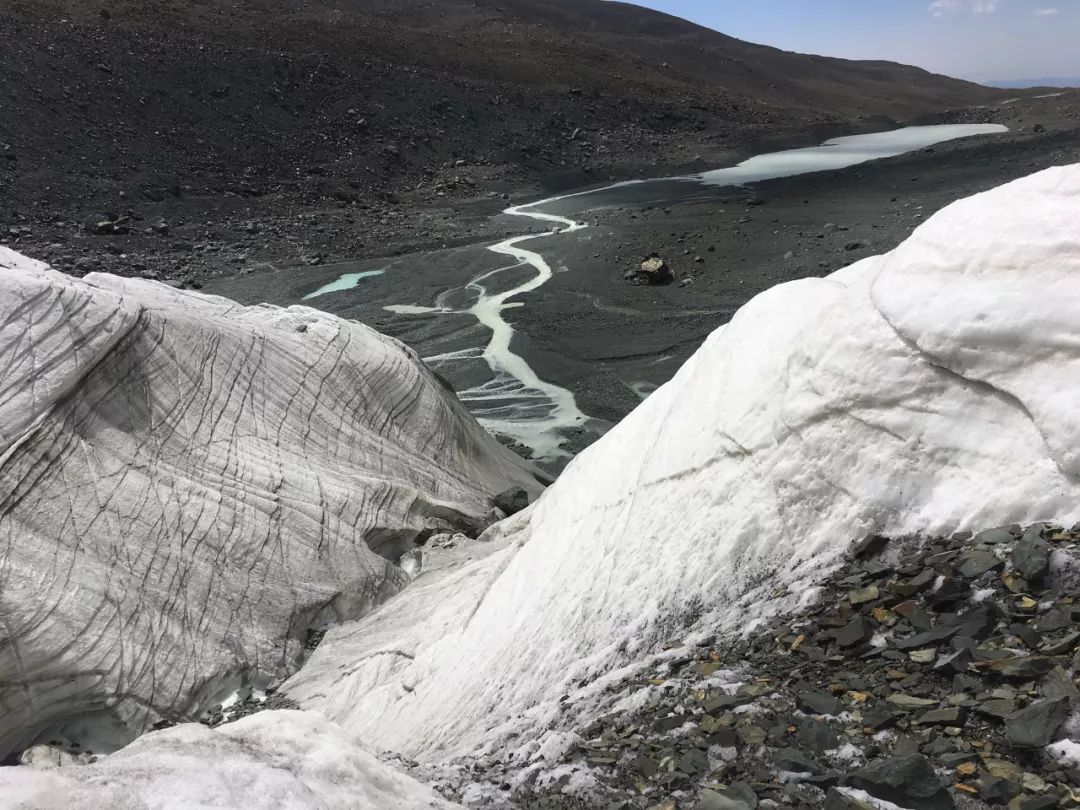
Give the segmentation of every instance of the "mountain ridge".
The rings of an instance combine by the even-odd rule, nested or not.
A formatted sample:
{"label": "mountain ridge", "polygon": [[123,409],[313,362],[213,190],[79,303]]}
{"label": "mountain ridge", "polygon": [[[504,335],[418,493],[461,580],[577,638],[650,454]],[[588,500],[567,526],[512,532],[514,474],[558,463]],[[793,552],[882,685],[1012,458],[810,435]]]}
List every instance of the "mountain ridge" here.
{"label": "mountain ridge", "polygon": [[[142,198],[159,203],[165,217],[176,211],[216,221],[230,196],[259,197],[262,204],[380,207],[420,185],[439,181],[460,164],[483,167],[477,185],[504,189],[537,182],[546,187],[633,174],[657,163],[672,166],[773,140],[785,145],[817,139],[817,135],[883,126],[994,100],[1001,92],[904,66],[799,55],[737,40],[667,15],[619,3],[558,0],[350,2],[343,0],[262,0],[233,5],[217,0],[202,3],[66,0],[21,0],[0,11],[11,45],[0,54],[0,95],[6,109],[0,128],[0,191],[16,210],[45,227],[56,219],[83,222]],[[385,215],[380,209],[365,224],[377,231]]]}

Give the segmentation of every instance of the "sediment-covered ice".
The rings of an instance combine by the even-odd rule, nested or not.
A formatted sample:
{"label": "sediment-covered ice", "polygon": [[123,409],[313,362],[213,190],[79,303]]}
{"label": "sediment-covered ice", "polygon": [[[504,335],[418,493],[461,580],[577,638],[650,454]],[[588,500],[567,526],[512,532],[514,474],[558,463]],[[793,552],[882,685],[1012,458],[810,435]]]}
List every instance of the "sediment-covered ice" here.
{"label": "sediment-covered ice", "polygon": [[162,717],[190,718],[246,680],[272,679],[294,670],[309,628],[354,618],[400,590],[410,578],[395,563],[419,535],[439,530],[477,532],[491,523],[491,496],[513,484],[539,490],[530,468],[486,434],[438,379],[406,347],[363,326],[306,308],[251,307],[154,283],[95,275],[77,281],[0,247],[0,657],[0,758],[44,735],[112,748]]}
{"label": "sediment-covered ice", "polygon": [[199,724],[188,724],[144,736],[121,751],[94,764],[45,771],[27,767],[0,769],[0,802],[4,807],[25,810],[164,810],[168,808],[324,808],[328,810],[446,810],[456,807],[407,775],[377,760],[339,727],[310,712],[274,711],[261,713],[213,730]]}
{"label": "sediment-covered ice", "polygon": [[535,506],[487,532],[499,550],[489,557],[421,575],[412,587],[358,623],[334,629],[285,691],[304,706],[322,711],[371,744],[432,763],[491,749],[521,765],[560,743],[562,725],[589,709],[589,697],[612,669],[633,663],[660,643],[700,630],[747,629],[764,613],[794,605],[863,533],[934,533],[1045,519],[1073,521],[1080,515],[1077,403],[1080,399],[1080,166],[1051,170],[955,204],[936,215],[893,253],[865,260],[828,278],[795,281],[761,293],[718,330],[676,375],[611,432],[576,459]]}

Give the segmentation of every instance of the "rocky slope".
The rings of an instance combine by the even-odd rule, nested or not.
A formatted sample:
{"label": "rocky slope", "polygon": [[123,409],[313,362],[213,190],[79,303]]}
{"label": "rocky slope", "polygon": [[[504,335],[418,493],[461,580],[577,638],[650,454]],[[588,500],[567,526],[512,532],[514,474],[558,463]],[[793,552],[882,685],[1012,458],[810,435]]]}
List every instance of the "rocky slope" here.
{"label": "rocky slope", "polygon": [[[1080,527],[1012,526],[945,537],[867,538],[856,544],[846,564],[828,577],[809,606],[738,636],[725,633],[690,645],[674,638],[635,675],[606,688],[609,711],[576,731],[579,739],[562,755],[556,777],[540,776],[493,803],[540,808],[664,806],[665,801],[706,810],[750,810],[782,806],[836,810],[872,810],[885,801],[907,808],[1052,808],[1077,806],[1080,781],[1076,720],[1080,697],[1076,684],[1078,567],[1080,563]],[[492,797],[509,768],[491,758]]]}
{"label": "rocky slope", "polygon": [[319,262],[411,242],[461,238],[461,214],[484,206],[488,192],[504,193],[539,180],[550,187],[627,176],[660,162],[680,166],[703,156],[710,163],[749,144],[805,139],[818,131],[866,127],[999,99],[1003,93],[889,63],[859,63],[793,54],[743,42],[646,9],[600,0],[305,2],[205,3],[63,0],[21,0],[0,10],[6,45],[0,56],[0,193],[6,202],[0,235],[20,239],[24,251],[41,256],[50,245],[77,242],[78,251],[55,251],[65,270],[79,275],[94,269],[192,279],[274,259]]}
{"label": "rocky slope", "polygon": [[117,747],[160,720],[191,719],[241,686],[264,686],[298,667],[309,632],[361,615],[405,586],[415,572],[414,549],[436,531],[454,530],[476,535],[498,517],[491,498],[512,484],[539,492],[532,470],[483,431],[409,349],[365,327],[305,308],[240,307],[228,301],[151,283],[94,274],[80,282],[0,248],[0,529],[0,759],[44,736],[85,750]]}

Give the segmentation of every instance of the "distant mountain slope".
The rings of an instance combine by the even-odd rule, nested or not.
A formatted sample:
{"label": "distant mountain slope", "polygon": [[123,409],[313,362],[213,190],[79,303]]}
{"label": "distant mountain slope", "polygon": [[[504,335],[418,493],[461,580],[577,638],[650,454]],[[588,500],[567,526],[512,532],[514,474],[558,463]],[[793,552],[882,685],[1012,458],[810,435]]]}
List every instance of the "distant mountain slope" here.
{"label": "distant mountain slope", "polygon": [[[720,101],[734,97],[751,98],[764,107],[841,115],[856,114],[913,115],[993,97],[985,88],[971,83],[935,75],[921,69],[887,62],[861,62],[798,54],[744,42],[678,18],[630,4],[603,0],[377,0],[359,5],[354,2],[335,2],[338,25],[355,25],[359,36],[381,27],[380,41],[404,45],[415,38],[427,47],[398,49],[399,58],[441,67],[447,61],[473,74],[550,86],[562,85],[636,97],[644,88],[674,90],[700,100]],[[327,5],[307,3],[301,12],[315,28],[324,23]],[[450,56],[425,35],[438,32],[449,45],[458,44],[460,52]]]}
{"label": "distant mountain slope", "polygon": [[749,44],[655,11],[604,0],[205,0],[16,0],[0,7],[5,46],[0,53],[0,192],[18,211],[49,211],[81,220],[117,206],[118,192],[167,198],[170,194],[240,195],[360,204],[411,188],[458,161],[491,167],[489,174],[526,182],[560,172],[622,174],[660,161],[671,164],[772,138],[843,127],[860,118],[907,120],[948,108],[977,104],[999,97],[999,91],[886,62],[855,62],[796,54]]}
{"label": "distant mountain slope", "polygon": [[1021,89],[1038,88],[1067,88],[1080,87],[1080,77],[1046,77],[1042,78],[1006,80],[987,82],[988,86],[999,88]]}

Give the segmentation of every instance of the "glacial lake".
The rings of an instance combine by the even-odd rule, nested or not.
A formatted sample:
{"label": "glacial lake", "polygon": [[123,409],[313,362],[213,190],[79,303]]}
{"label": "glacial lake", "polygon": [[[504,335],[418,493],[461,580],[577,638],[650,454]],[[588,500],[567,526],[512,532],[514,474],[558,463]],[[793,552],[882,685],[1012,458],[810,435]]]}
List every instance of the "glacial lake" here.
{"label": "glacial lake", "polygon": [[303,296],[303,300],[309,300],[324,295],[351,289],[357,286],[362,279],[370,277],[382,275],[386,269],[379,269],[360,272],[344,274],[334,281],[321,287],[310,293]]}
{"label": "glacial lake", "polygon": [[697,177],[708,185],[730,186],[780,178],[821,171],[837,170],[868,161],[896,156],[947,141],[978,135],[1008,133],[1008,127],[998,124],[966,124],[958,125],[913,126],[891,131],[834,138],[819,146],[781,151],[753,157],[735,166],[706,172]]}

